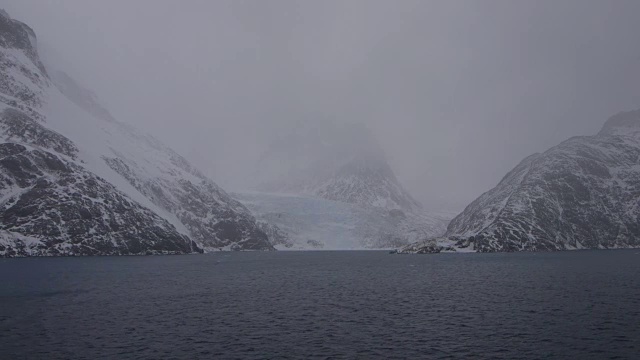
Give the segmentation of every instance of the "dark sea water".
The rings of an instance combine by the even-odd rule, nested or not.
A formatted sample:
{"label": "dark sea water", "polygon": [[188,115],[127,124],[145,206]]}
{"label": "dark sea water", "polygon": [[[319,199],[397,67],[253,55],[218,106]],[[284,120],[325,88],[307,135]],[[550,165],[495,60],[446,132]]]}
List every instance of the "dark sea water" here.
{"label": "dark sea water", "polygon": [[640,250],[620,250],[549,253],[392,255],[382,252],[321,252],[223,253],[183,256],[0,259],[0,355],[1,359],[194,358],[213,359],[312,358],[322,359],[431,358],[435,359],[476,358],[516,359],[640,359]]}

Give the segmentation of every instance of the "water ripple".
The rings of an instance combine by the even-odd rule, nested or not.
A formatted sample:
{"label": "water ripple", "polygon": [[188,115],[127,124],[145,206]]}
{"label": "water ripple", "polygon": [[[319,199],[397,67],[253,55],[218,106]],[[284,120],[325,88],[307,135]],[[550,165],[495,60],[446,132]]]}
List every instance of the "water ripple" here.
{"label": "water ripple", "polygon": [[0,262],[4,282],[0,292],[0,354],[5,358],[89,359],[104,358],[135,359],[147,358],[234,359],[395,359],[418,358],[447,359],[470,358],[513,359],[564,358],[597,359],[607,358],[636,359],[640,349],[640,288],[637,284],[640,264],[634,251],[585,251],[547,254],[489,254],[414,256],[394,256],[381,252],[301,252],[217,254],[198,256],[97,258],[15,259]]}

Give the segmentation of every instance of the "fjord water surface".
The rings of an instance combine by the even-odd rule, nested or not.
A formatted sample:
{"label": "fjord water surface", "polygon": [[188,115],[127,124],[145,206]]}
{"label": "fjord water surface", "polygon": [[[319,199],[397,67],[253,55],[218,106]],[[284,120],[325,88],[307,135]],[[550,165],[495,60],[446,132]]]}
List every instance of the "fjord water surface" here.
{"label": "fjord water surface", "polygon": [[188,256],[50,258],[0,259],[0,354],[3,359],[32,358],[60,359],[129,358],[293,358],[339,359],[344,358],[500,358],[504,359],[571,358],[589,359],[620,358],[635,359],[640,353],[640,250],[554,252],[550,253],[398,255],[375,251],[222,253]]}

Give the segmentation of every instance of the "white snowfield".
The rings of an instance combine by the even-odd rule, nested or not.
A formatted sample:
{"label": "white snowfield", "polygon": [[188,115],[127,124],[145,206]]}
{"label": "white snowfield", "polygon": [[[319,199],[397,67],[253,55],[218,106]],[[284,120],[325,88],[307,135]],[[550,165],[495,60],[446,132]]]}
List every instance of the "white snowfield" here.
{"label": "white snowfield", "polygon": [[392,211],[379,207],[372,206],[368,207],[304,195],[252,192],[231,193],[236,198],[252,211],[258,220],[277,227],[279,234],[269,234],[272,242],[278,250],[350,250],[373,249],[390,249],[405,245],[411,242],[442,235],[453,214],[404,213],[400,211]]}

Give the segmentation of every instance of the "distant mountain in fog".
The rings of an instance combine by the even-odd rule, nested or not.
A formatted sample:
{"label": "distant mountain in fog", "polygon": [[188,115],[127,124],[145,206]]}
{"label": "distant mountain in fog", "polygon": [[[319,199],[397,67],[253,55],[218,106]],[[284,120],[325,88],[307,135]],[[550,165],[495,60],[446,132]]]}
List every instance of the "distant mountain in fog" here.
{"label": "distant mountain in fog", "polygon": [[0,256],[75,255],[104,255],[200,252],[204,250],[233,249],[272,250],[273,246],[247,209],[194,168],[182,157],[150,136],[115,120],[93,93],[81,87],[67,74],[45,68],[38,54],[36,35],[27,25],[12,19],[3,10],[0,14],[0,220]]}
{"label": "distant mountain in fog", "polygon": [[256,169],[254,179],[258,192],[233,194],[255,214],[277,248],[290,249],[357,249],[390,248],[404,245],[411,242],[443,234],[452,216],[446,213],[427,213],[417,201],[399,183],[382,150],[371,132],[362,124],[340,124],[330,121],[320,122],[302,122],[281,137],[265,152]]}
{"label": "distant mountain in fog", "polygon": [[640,110],[616,114],[608,120],[597,135],[574,137],[542,153],[529,156],[504,177],[496,187],[480,196],[450,222],[444,239],[428,241],[411,247],[408,251],[436,251],[444,245],[455,248],[483,252],[506,251],[538,251],[580,249],[602,249],[640,247]]}
{"label": "distant mountain in fog", "polygon": [[296,127],[273,143],[260,160],[256,174],[258,183],[257,187],[260,191],[312,195],[325,199],[360,205],[377,207],[389,210],[395,209],[410,212],[419,211],[422,207],[400,184],[388,163],[385,154],[369,129],[361,124],[339,124],[329,121],[312,123],[301,123]]}

